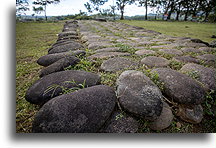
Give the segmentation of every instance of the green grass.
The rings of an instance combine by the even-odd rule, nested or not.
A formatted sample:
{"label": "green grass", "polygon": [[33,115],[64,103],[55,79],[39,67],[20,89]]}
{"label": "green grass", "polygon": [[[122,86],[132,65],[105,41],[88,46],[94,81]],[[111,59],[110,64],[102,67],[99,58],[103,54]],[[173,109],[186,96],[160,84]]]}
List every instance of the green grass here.
{"label": "green grass", "polygon": [[136,20],[131,21],[127,20],[119,21],[130,25],[142,27],[149,30],[153,30],[167,35],[178,37],[186,37],[197,38],[207,42],[210,42],[215,39],[212,39],[211,37],[212,35],[216,35],[216,24],[214,23],[206,23],[188,22],[178,22],[156,21],[134,21]]}
{"label": "green grass", "polygon": [[37,64],[36,62],[38,58],[46,54],[47,54],[47,50],[52,44],[56,42],[57,36],[56,34],[60,32],[64,24],[60,22],[58,23],[17,23],[16,26],[16,132],[21,133],[31,132],[31,129],[33,117],[39,108],[38,106],[28,103],[25,99],[25,95],[26,91],[32,84],[35,80],[39,79],[38,73],[42,67]]}

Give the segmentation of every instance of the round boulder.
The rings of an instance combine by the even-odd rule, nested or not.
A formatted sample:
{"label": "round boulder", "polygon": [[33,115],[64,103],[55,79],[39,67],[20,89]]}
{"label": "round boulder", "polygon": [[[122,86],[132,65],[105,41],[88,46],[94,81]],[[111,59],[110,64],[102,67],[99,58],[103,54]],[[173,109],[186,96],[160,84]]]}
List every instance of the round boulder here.
{"label": "round boulder", "polygon": [[158,119],[157,119],[151,123],[150,123],[149,127],[153,130],[162,130],[170,126],[172,122],[174,117],[172,111],[167,103],[163,102],[163,108],[161,114]]}
{"label": "round boulder", "polygon": [[117,94],[119,98],[120,105],[126,110],[131,113],[141,118],[147,119],[149,120],[153,120],[157,119],[160,115],[162,110],[162,103],[161,98],[162,100],[162,95],[158,87],[146,76],[141,72],[139,71],[129,70],[122,73],[117,80]]}
{"label": "round boulder", "polygon": [[191,78],[184,74],[178,72],[174,70],[166,68],[158,68],[151,71],[154,72],[158,74],[158,80],[164,84],[163,87],[164,87],[163,91],[170,99],[174,99],[173,100],[183,104],[199,104],[203,102],[205,98],[205,91],[203,87],[197,82]]}
{"label": "round boulder", "polygon": [[105,71],[112,72],[120,70],[127,68],[135,67],[137,64],[138,66],[138,64],[132,61],[127,58],[119,57],[114,57],[116,58],[111,58],[103,62],[101,66],[101,69]]}
{"label": "round boulder", "polygon": [[54,98],[45,104],[43,106],[36,115],[33,124],[32,132],[36,133],[97,133],[102,126],[109,117],[113,111],[116,103],[117,97],[116,99],[115,91],[110,87],[103,85],[99,85],[79,90],[72,93],[59,96]]}
{"label": "round boulder", "polygon": [[197,124],[201,122],[203,118],[203,109],[201,105],[185,105],[181,104],[180,106],[179,104],[179,107],[177,115],[178,116],[184,121],[195,124]]}
{"label": "round boulder", "polygon": [[87,53],[85,51],[81,50],[78,50],[74,51],[64,52],[60,53],[50,54],[40,57],[37,61],[38,64],[42,66],[48,66],[61,59],[65,57],[76,56],[83,56]]}
{"label": "round boulder", "polygon": [[39,76],[42,77],[49,74],[60,71],[64,71],[64,67],[65,69],[66,67],[75,65],[80,62],[80,59],[77,58],[73,56],[69,56],[71,57],[66,57],[59,60],[45,68],[41,70]]}
{"label": "round boulder", "polygon": [[65,71],[53,73],[45,76],[38,80],[27,90],[26,95],[25,97],[28,102],[35,104],[43,104],[52,98],[62,94],[64,90],[76,88],[83,87],[83,86],[88,87],[96,85],[100,83],[100,76],[96,74],[89,72],[82,71],[68,70],[69,71]]}
{"label": "round boulder", "polygon": [[148,68],[153,68],[156,67],[154,68],[163,67],[167,67],[169,65],[169,61],[166,59],[162,57],[151,56],[147,56],[149,57],[146,57],[141,60],[141,64],[145,64]]}

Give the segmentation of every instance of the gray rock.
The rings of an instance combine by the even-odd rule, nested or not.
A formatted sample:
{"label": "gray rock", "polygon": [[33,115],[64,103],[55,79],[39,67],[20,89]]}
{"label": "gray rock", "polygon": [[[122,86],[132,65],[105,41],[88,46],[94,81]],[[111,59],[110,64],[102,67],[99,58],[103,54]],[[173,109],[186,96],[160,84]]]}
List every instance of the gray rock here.
{"label": "gray rock", "polygon": [[216,46],[216,40],[214,40],[208,44],[210,45],[208,46],[215,48]]}
{"label": "gray rock", "polygon": [[184,121],[195,124],[197,124],[201,122],[203,118],[203,109],[201,105],[185,105],[181,104],[180,106],[179,104],[179,107],[177,115],[178,116]]}
{"label": "gray rock", "polygon": [[193,76],[192,73],[194,74],[198,81],[199,81],[205,85],[205,86],[208,90],[210,89],[215,90],[215,69],[211,68],[205,67],[201,65],[189,63],[189,64],[184,65],[180,70],[180,71],[189,75],[189,76]]}
{"label": "gray rock", "polygon": [[88,49],[96,50],[97,49],[106,47],[114,45],[112,43],[104,42],[92,42],[94,43],[90,43],[88,46]]}
{"label": "gray rock", "polygon": [[180,62],[187,63],[200,63],[199,60],[190,56],[176,56],[178,57],[174,57],[173,60]]}
{"label": "gray rock", "polygon": [[59,60],[52,64],[47,67],[46,67],[40,71],[39,77],[42,77],[49,74],[56,72],[63,71],[66,67],[75,65],[80,62],[80,59],[77,58],[73,56],[69,56],[71,57],[66,57]]}
{"label": "gray rock", "polygon": [[153,130],[162,130],[170,126],[172,122],[174,117],[172,111],[167,103],[163,102],[163,108],[161,114],[158,119],[157,119],[154,121],[150,123],[149,127]]}
{"label": "gray rock", "polygon": [[114,57],[119,56],[128,56],[131,54],[129,53],[123,52],[125,53],[121,52],[100,52],[102,53],[97,53],[92,55],[87,58],[90,59],[101,59]]}
{"label": "gray rock", "polygon": [[197,43],[191,42],[187,42],[182,45],[189,47],[195,47],[193,48],[200,47],[206,47],[208,46],[202,43]]}
{"label": "gray rock", "polygon": [[81,50],[77,50],[75,51],[64,52],[60,53],[50,54],[40,57],[37,61],[38,64],[42,66],[48,66],[57,61],[65,57],[74,56],[80,56],[78,57],[83,56],[87,53],[85,51]]}
{"label": "gray rock", "polygon": [[121,57],[113,57],[115,58],[111,58],[105,61],[104,60],[101,66],[101,69],[105,71],[112,72],[128,68],[133,68],[138,65],[137,63],[132,61],[129,59]]}
{"label": "gray rock", "polygon": [[215,66],[215,55],[211,54],[205,54],[203,55],[197,56],[197,58],[205,62],[203,63],[211,66]]}
{"label": "gray rock", "polygon": [[144,50],[139,50],[134,53],[137,55],[150,55],[155,54],[155,51],[149,50],[142,49]]}
{"label": "gray rock", "polygon": [[76,91],[72,93],[59,96],[54,98],[45,104],[39,111],[34,119],[32,131],[35,133],[97,133],[102,126],[109,117],[114,109],[117,99],[114,90],[110,87],[103,85],[98,85],[100,86],[95,86]]}
{"label": "gray rock", "polygon": [[184,53],[201,53],[202,51],[200,49],[192,48],[181,48],[181,51]]}
{"label": "gray rock", "polygon": [[107,124],[106,125],[100,132],[103,133],[136,133],[138,131],[139,123],[133,118],[125,114],[118,111],[119,112],[114,112],[114,113],[111,117],[111,119],[109,119]]}
{"label": "gray rock", "polygon": [[194,80],[186,75],[178,72],[174,70],[166,68],[158,68],[151,71],[157,73],[158,73],[159,79],[159,81],[163,83],[164,84],[163,87],[164,87],[163,91],[167,97],[168,96],[171,99],[177,102],[184,104],[199,104],[203,102],[205,98],[205,92],[203,88],[204,87],[201,87],[199,83]]}
{"label": "gray rock", "polygon": [[200,47],[199,50],[203,52],[214,52],[216,50],[214,48],[206,47]]}
{"label": "gray rock", "polygon": [[166,45],[157,45],[153,46],[150,46],[151,49],[162,49],[160,48],[164,49],[162,48],[168,48],[168,46]]}
{"label": "gray rock", "polygon": [[65,40],[71,40],[75,41],[79,39],[79,37],[74,35],[70,35],[68,36],[60,37],[56,40],[58,41]]}
{"label": "gray rock", "polygon": [[199,39],[193,39],[192,37],[191,41],[195,43],[201,43],[207,45],[205,46],[209,46],[209,44],[208,43],[203,41]]}
{"label": "gray rock", "polygon": [[63,37],[73,35],[78,36],[77,32],[75,31],[69,31],[67,32],[62,32],[58,34],[58,37]]}
{"label": "gray rock", "polygon": [[149,120],[153,120],[157,119],[160,115],[162,110],[162,103],[161,98],[162,100],[162,95],[158,87],[146,76],[141,72],[132,70],[130,70],[122,73],[117,80],[117,94],[119,98],[120,105],[126,110],[131,113],[141,118],[147,119]]}
{"label": "gray rock", "polygon": [[149,57],[146,57],[141,60],[141,64],[145,64],[148,68],[152,68],[157,67],[155,68],[160,67],[168,67],[169,63],[170,62],[166,59],[162,57],[151,56],[147,56]]}
{"label": "gray rock", "polygon": [[78,85],[83,84],[81,85],[85,84],[85,88],[87,85],[88,87],[96,85],[100,83],[100,76],[99,76],[96,74],[88,72],[83,71],[79,71],[69,70],[67,71],[65,71],[53,73],[45,76],[38,80],[27,90],[26,95],[25,97],[28,102],[35,104],[43,104],[49,100],[54,97],[62,94],[63,92],[63,88],[66,89],[71,89],[75,87],[81,87]]}
{"label": "gray rock", "polygon": [[183,52],[179,50],[175,49],[161,49],[158,51],[165,53],[165,54],[176,55],[183,55]]}
{"label": "gray rock", "polygon": [[95,51],[96,53],[103,52],[114,52],[119,51],[119,47],[109,47],[105,48],[99,49]]}
{"label": "gray rock", "polygon": [[84,45],[82,45],[78,42],[73,41],[75,42],[71,43],[55,47],[49,49],[48,53],[51,54],[55,53],[59,53],[63,52],[77,50],[85,48],[82,46]]}

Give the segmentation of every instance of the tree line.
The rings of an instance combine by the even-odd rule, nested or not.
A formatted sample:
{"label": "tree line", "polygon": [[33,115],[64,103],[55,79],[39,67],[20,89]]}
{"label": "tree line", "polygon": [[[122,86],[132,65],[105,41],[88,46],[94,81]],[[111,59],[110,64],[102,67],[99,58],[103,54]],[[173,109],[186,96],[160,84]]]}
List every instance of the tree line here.
{"label": "tree line", "polygon": [[[128,5],[135,4],[139,7],[144,7],[145,11],[145,18],[147,21],[148,17],[148,8],[150,7],[156,10],[156,14],[163,14],[163,18],[161,19],[167,19],[167,20],[171,19],[171,15],[175,13],[175,20],[179,20],[179,16],[184,16],[184,21],[187,21],[189,16],[192,16],[192,18],[196,18],[198,15],[205,18],[204,19],[203,21],[207,21],[208,18],[211,12],[214,16],[214,22],[215,20],[216,0],[111,0],[109,1],[114,1],[112,6],[110,6],[110,14],[114,15],[115,17],[115,10],[121,11],[120,12],[120,19],[123,20],[124,18],[125,6]],[[103,14],[104,9],[100,9],[101,6],[108,2],[109,0],[88,0],[90,1],[84,4],[89,13],[92,13],[93,11],[97,11],[101,14]]]}
{"label": "tree line", "polygon": [[[145,18],[147,21],[148,17],[148,8],[151,8],[155,10],[157,15],[162,14],[162,20],[166,19],[167,20],[171,19],[171,15],[175,14],[175,20],[180,20],[178,19],[182,16],[184,17],[184,21],[187,21],[189,17],[195,18],[199,17],[203,17],[203,21],[207,21],[210,15],[213,16],[213,20],[215,23],[216,0],[89,0],[89,1],[84,4],[84,5],[90,15],[94,12],[98,12],[99,15],[102,15],[113,16],[115,20],[115,17],[117,14],[117,10],[120,14],[120,19],[123,20],[124,18],[125,6],[133,4],[137,5],[137,7],[142,7],[145,11]],[[33,3],[36,6],[33,6],[33,11],[37,14],[44,12],[45,18],[47,21],[46,10],[47,5],[60,3],[60,0],[34,0]],[[28,0],[16,0],[16,11],[17,15],[19,15],[24,12],[29,10],[28,5]],[[112,5],[108,6],[111,8],[102,9],[102,6],[108,2],[109,1],[113,2],[112,3]]]}

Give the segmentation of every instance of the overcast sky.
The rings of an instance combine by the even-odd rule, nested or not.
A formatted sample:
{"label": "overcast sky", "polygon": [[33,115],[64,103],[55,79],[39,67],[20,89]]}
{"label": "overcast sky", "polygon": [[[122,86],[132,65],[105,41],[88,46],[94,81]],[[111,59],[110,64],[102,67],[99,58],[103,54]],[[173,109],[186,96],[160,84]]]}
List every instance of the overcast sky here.
{"label": "overcast sky", "polygon": [[[90,0],[60,0],[62,1],[58,4],[52,4],[47,6],[47,16],[55,16],[62,15],[75,14],[79,13],[79,10],[83,10],[81,11],[87,12],[87,10],[84,5],[84,3],[88,2]],[[127,16],[140,15],[144,15],[145,13],[145,8],[143,7],[138,7],[134,4],[132,5],[126,5],[125,10],[125,14],[123,15]],[[34,13],[32,10],[32,1],[34,0],[28,0],[29,2],[30,8],[29,6],[30,10],[25,13],[28,15],[30,15]],[[113,1],[115,2],[115,0],[109,0],[102,8],[111,8],[108,6],[113,5]],[[153,12],[149,9],[148,13],[149,13]],[[118,12],[120,15],[119,11]],[[42,13],[41,15],[43,15]]]}

